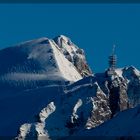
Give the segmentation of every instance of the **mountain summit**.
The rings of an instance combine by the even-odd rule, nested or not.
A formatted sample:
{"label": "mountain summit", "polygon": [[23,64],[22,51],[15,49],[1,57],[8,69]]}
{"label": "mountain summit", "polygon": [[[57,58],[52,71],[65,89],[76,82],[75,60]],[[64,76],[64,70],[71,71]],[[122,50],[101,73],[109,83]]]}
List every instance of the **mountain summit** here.
{"label": "mountain summit", "polygon": [[62,35],[57,37],[53,40],[54,39],[49,39],[45,37],[25,42],[22,43],[6,49],[0,51],[0,66],[2,66],[0,69],[0,81],[1,85],[6,84],[13,83],[18,85],[21,84],[21,86],[27,86],[24,84],[31,82],[31,83],[33,87],[33,83],[38,86],[40,86],[37,81],[40,81],[43,85],[51,83],[51,85],[54,81],[54,83],[64,81],[74,82],[79,80],[86,76],[92,75],[92,73],[86,61],[84,51],[76,46],[74,43],[72,43],[70,39]]}

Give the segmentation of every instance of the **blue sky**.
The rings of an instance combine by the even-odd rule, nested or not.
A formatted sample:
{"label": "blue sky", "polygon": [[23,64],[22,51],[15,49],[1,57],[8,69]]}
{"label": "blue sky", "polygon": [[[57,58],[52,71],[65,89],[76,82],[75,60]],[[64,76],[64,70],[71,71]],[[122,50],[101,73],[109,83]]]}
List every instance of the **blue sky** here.
{"label": "blue sky", "polygon": [[45,36],[49,38],[52,38],[60,34],[63,34],[71,38],[74,43],[85,50],[88,62],[94,72],[101,72],[108,67],[108,56],[111,52],[113,44],[116,44],[116,51],[118,58],[118,67],[121,67],[129,65],[133,65],[139,69],[140,69],[140,31],[140,4],[4,4],[0,4],[0,48],[4,48],[15,44],[24,41]]}

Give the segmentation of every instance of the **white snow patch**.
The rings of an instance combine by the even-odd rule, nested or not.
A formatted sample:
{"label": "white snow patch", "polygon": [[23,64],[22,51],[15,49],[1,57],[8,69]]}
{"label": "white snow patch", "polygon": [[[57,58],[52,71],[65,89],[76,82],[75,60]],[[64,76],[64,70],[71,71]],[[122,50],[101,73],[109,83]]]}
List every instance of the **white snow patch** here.
{"label": "white snow patch", "polygon": [[54,104],[54,102],[50,102],[52,103],[48,104],[48,106],[42,110],[41,111],[39,115],[41,123],[42,122],[44,122],[47,117],[48,119],[48,116],[54,112],[56,108]]}
{"label": "white snow patch", "polygon": [[123,72],[122,68],[117,68],[115,71],[119,77],[124,77],[122,76]]}
{"label": "white snow patch", "polygon": [[76,118],[74,119],[78,119],[78,115],[76,113],[78,109],[78,107],[79,109],[81,105],[82,107],[82,101],[83,100],[79,99],[73,109],[73,112],[71,118],[71,122],[74,123],[73,119]]}
{"label": "white snow patch", "polygon": [[21,126],[19,132],[20,130],[20,137],[24,138],[26,136],[30,133],[30,131],[32,124],[26,124],[28,123],[24,124]]}
{"label": "white snow patch", "polygon": [[68,61],[60,51],[54,46],[52,42],[51,41],[51,45],[52,47],[54,52],[54,56],[57,61],[57,64],[61,74],[68,80],[71,81],[77,81],[81,79],[82,79],[82,77],[78,72],[74,66],[73,64],[72,66],[72,63]]}

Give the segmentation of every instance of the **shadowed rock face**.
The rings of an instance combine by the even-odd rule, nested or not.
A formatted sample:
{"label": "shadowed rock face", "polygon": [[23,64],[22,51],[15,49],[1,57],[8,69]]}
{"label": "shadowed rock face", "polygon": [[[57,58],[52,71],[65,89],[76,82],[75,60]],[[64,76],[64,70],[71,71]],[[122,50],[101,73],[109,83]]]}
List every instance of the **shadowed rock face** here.
{"label": "shadowed rock face", "polygon": [[140,72],[135,68],[131,66],[132,67],[126,67],[118,70],[116,68],[115,75],[111,76],[107,76],[105,72],[105,74],[97,74],[96,76],[97,82],[98,80],[99,85],[104,92],[105,93],[108,95],[109,99],[109,105],[112,113],[111,117],[112,117],[117,113],[124,110],[135,107],[139,104],[140,104]]}
{"label": "shadowed rock face", "polygon": [[122,111],[129,108],[128,98],[127,91],[127,85],[126,81],[121,78],[118,77],[116,78],[112,81],[109,82],[109,105],[112,113],[112,117],[117,113],[120,111]]}

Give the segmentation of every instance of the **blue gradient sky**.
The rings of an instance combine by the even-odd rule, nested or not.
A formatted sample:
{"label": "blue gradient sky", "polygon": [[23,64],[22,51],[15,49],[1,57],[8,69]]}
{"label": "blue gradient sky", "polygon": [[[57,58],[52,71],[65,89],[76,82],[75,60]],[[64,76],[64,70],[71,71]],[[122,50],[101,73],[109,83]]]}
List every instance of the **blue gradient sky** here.
{"label": "blue gradient sky", "polygon": [[8,47],[17,43],[28,40],[45,36],[49,38],[52,38],[60,34],[63,34],[71,38],[74,43],[85,50],[87,56],[88,62],[92,68],[93,72],[100,72],[105,70],[108,64],[107,60],[108,56],[111,52],[113,43],[117,45],[116,52],[118,56],[118,67],[121,67],[129,65],[133,65],[140,69],[140,20],[140,4],[77,4],[7,4],[9,5],[0,4],[0,48]]}

